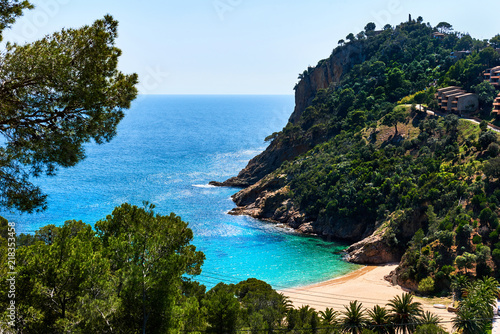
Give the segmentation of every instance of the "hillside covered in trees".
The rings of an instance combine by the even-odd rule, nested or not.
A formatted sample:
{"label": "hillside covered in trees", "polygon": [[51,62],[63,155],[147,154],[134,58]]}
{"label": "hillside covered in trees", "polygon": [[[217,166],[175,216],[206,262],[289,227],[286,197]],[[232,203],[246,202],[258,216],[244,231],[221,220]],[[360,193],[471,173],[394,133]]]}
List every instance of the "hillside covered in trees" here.
{"label": "hillside covered in trees", "polygon": [[[500,246],[498,216],[500,193],[498,189],[500,160],[497,133],[487,126],[488,121],[495,123],[495,117],[491,114],[493,101],[498,92],[493,85],[484,81],[482,73],[489,68],[500,65],[499,35],[483,42],[465,34],[454,32],[450,24],[443,22],[434,27],[419,18],[393,27],[388,25],[378,32],[372,23],[356,36],[351,34],[334,49],[331,56],[298,76],[300,80],[296,87],[296,108],[284,130],[267,137],[271,144],[262,154],[254,158],[240,174],[221,184],[247,187],[232,197],[238,206],[231,212],[284,223],[303,232],[357,243],[348,249],[347,259],[360,263],[382,263],[402,260],[396,275],[400,284],[416,289],[422,280],[436,282],[432,289],[444,293],[450,289],[451,277],[459,273],[475,276],[499,276]],[[479,110],[461,116],[451,113],[435,114],[429,110],[439,111],[435,96],[437,89],[448,86],[459,86],[479,96]],[[483,118],[483,123],[460,118]],[[456,52],[464,50],[466,55],[458,57]]]}

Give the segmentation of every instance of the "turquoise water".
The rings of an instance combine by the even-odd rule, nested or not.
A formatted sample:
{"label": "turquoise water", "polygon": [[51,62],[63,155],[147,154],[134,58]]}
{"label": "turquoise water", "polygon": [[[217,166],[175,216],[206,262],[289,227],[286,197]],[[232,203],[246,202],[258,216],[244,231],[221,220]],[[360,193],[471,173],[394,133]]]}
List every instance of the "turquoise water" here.
{"label": "turquoise water", "polygon": [[65,220],[76,219],[92,224],[110,214],[113,208],[125,202],[140,205],[145,201],[155,204],[157,212],[167,214],[174,212],[190,223],[195,235],[194,244],[207,255],[199,281],[210,287],[221,281],[231,284],[250,277],[263,279],[277,288],[300,286],[342,275],[359,267],[342,261],[339,252],[344,246],[315,238],[300,236],[271,224],[246,217],[236,217],[225,214],[235,205],[229,197],[239,189],[211,187],[207,185],[210,180],[223,180],[235,175],[254,156],[265,148],[264,138],[285,125],[294,105],[293,96],[141,96],[133,105],[119,126],[117,136],[109,143],[102,145],[88,144],[87,158],[74,168],[60,170],[56,177],[35,180],[49,196],[49,208],[44,213],[19,215],[5,212],[0,214],[17,223],[17,232],[30,233],[47,224],[61,225]]}

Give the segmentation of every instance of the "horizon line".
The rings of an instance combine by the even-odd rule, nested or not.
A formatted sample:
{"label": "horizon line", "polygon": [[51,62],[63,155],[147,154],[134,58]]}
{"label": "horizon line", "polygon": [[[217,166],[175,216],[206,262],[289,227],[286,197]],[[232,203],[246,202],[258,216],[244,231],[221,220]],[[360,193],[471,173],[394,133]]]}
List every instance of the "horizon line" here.
{"label": "horizon line", "polygon": [[243,95],[248,96],[264,96],[262,95],[274,96],[278,95],[283,96],[294,96],[294,94],[287,94],[281,93],[283,94],[275,93],[277,94],[263,93],[138,93],[138,95],[148,95],[152,96],[157,95],[161,95],[180,96],[178,95],[187,96],[201,96],[199,95],[208,96],[220,96],[224,95],[225,96],[230,95],[239,96]]}

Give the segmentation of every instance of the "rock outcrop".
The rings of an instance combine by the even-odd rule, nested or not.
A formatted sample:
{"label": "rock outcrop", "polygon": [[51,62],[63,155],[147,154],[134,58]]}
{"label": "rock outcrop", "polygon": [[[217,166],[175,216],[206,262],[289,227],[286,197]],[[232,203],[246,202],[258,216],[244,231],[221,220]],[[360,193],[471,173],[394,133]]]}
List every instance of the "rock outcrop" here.
{"label": "rock outcrop", "polygon": [[333,239],[356,242],[371,235],[376,227],[363,221],[346,220],[339,217],[328,217],[324,216],[316,217],[308,217],[307,214],[295,206],[290,198],[286,175],[273,173],[265,177],[256,183],[240,191],[232,196],[233,201],[236,203],[237,207],[231,210],[228,214],[237,215],[248,215],[255,218],[284,224],[303,233],[317,235],[329,239]]}
{"label": "rock outcrop", "polygon": [[295,87],[295,108],[288,121],[294,124],[298,122],[304,110],[310,105],[318,90],[328,88],[339,83],[342,75],[352,68],[356,64],[358,64],[364,61],[363,49],[360,44],[351,44],[344,47],[335,49],[331,56],[327,59],[320,61],[316,67],[309,70],[308,72]]}
{"label": "rock outcrop", "polygon": [[400,261],[401,255],[392,247],[387,244],[383,237],[386,229],[381,229],[366,238],[358,242],[351,245],[346,251],[345,259],[350,262],[361,264],[369,264],[374,265],[398,262]]}
{"label": "rock outcrop", "polygon": [[285,144],[274,140],[269,147],[263,152],[252,159],[249,162],[245,168],[239,172],[238,176],[229,179],[223,182],[211,181],[210,184],[217,186],[226,186],[244,188],[254,184],[267,175],[280,167],[283,162],[286,161],[292,160],[296,157],[306,152],[316,145],[316,140],[306,141],[307,142]]}
{"label": "rock outcrop", "polygon": [[288,188],[286,185],[286,175],[280,175],[275,178],[269,177],[265,178],[233,195],[231,199],[236,203],[237,207],[231,210],[228,214],[237,215],[247,215],[256,218],[285,224],[297,230],[305,221],[305,215],[297,210],[293,205],[288,194]]}

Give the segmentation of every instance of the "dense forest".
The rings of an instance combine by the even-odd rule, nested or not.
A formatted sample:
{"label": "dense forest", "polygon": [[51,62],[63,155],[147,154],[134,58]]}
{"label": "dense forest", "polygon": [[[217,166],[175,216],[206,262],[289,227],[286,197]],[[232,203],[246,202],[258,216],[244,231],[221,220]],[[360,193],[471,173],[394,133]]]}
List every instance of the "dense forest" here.
{"label": "dense forest", "polygon": [[[233,333],[244,331],[253,333],[274,332],[303,333],[446,333],[440,326],[442,320],[428,311],[424,312],[421,304],[407,293],[395,297],[386,304],[367,309],[359,301],[350,301],[341,312],[328,308],[319,312],[305,305],[295,309],[287,297],[273,289],[268,283],[252,278],[233,284],[220,283],[208,291],[195,279],[200,272],[205,256],[190,244],[194,235],[186,223],[173,214],[166,216],[153,213],[154,206],[146,203],[143,208],[126,204],[114,209],[113,213],[92,226],[79,221],[68,221],[62,226],[47,225],[32,235],[20,235],[17,240],[15,288],[12,292],[6,263],[7,252],[2,251],[1,277],[5,280],[0,287],[0,303],[2,309],[0,329],[7,333]],[[490,326],[493,313],[492,304],[496,301],[498,281],[490,277],[470,282],[464,275],[454,282],[458,291],[465,291],[453,325],[466,333],[481,333]],[[3,250],[7,249],[6,245],[9,238],[9,223],[3,219],[0,223],[0,242]],[[10,312],[11,293],[15,293],[15,313]]]}
{"label": "dense forest", "polygon": [[[301,220],[311,222],[313,230],[334,234],[342,230],[345,239],[353,240],[376,233],[390,250],[402,257],[397,275],[399,282],[423,294],[446,294],[453,289],[460,299],[453,325],[461,333],[485,333],[490,327],[497,290],[500,261],[500,225],[498,219],[500,196],[500,149],[496,133],[487,128],[496,89],[480,77],[483,70],[500,64],[500,35],[484,42],[453,31],[451,24],[443,22],[434,27],[419,18],[394,27],[388,25],[378,32],[371,22],[357,35],[349,34],[332,53],[332,57],[353,48],[362,51],[330,87],[318,90],[305,109],[280,132],[266,138],[275,146],[306,142],[312,149],[285,162],[261,180],[259,185],[280,184],[279,200],[270,198],[262,204],[275,215],[286,216],[287,211],[297,211]],[[166,216],[155,213],[151,203],[140,207],[124,203],[93,226],[69,219],[63,226],[46,225],[33,235],[15,235],[12,223],[0,218],[0,331],[8,333],[227,333],[246,332],[337,333],[444,333],[438,317],[423,310],[421,304],[407,293],[367,310],[359,301],[350,301],[341,313],[330,308],[319,312],[307,306],[294,308],[289,300],[266,283],[253,278],[234,284],[219,283],[209,291],[195,279],[201,272],[205,255],[190,244],[194,236],[187,223],[174,214]],[[9,45],[2,55],[2,76],[0,132],[7,140],[1,150],[0,206],[26,212],[45,208],[45,195],[29,182],[32,176],[57,173],[57,168],[73,166],[84,158],[84,144],[92,140],[100,144],[113,138],[124,111],[136,96],[137,75],[125,75],[116,69],[121,51],[114,46],[118,23],[109,15],[90,26],[66,30],[25,46]],[[435,89],[454,84],[477,93],[480,101],[479,117],[485,120],[478,125],[455,115],[436,116],[425,111],[436,108]],[[0,2],[0,32],[9,27],[31,4],[27,1]],[[450,57],[451,51],[469,50],[471,54],[461,59]],[[298,76],[301,81],[314,73],[313,67]],[[440,30],[444,38],[432,36]],[[353,234],[345,228],[360,230]]]}
{"label": "dense forest", "polygon": [[[451,25],[443,22],[432,28],[420,18],[393,27],[389,26],[378,32],[371,23],[356,38],[352,34],[334,50],[330,58],[322,61],[299,76],[302,81],[347,49],[363,50],[339,80],[331,82],[328,88],[318,90],[308,106],[281,131],[270,136],[270,149],[320,141],[309,151],[283,163],[276,170],[233,197],[244,214],[245,206],[260,209],[256,217],[285,222],[292,226],[315,234],[354,241],[373,235],[379,236],[379,242],[402,263],[397,274],[399,283],[416,290],[422,281],[433,281],[432,291],[448,294],[453,275],[464,274],[472,277],[499,276],[500,254],[498,208],[500,192],[498,188],[500,159],[497,133],[487,126],[489,121],[496,123],[491,113],[493,101],[499,90],[483,79],[484,69],[500,65],[499,36],[483,41],[453,31]],[[427,110],[438,110],[435,95],[437,88],[455,85],[476,93],[479,98],[479,111],[460,115],[450,113],[436,114]],[[451,55],[458,50],[471,51],[460,59]],[[436,31],[442,31],[442,38],[435,38]],[[483,121],[470,121],[469,116]]]}

